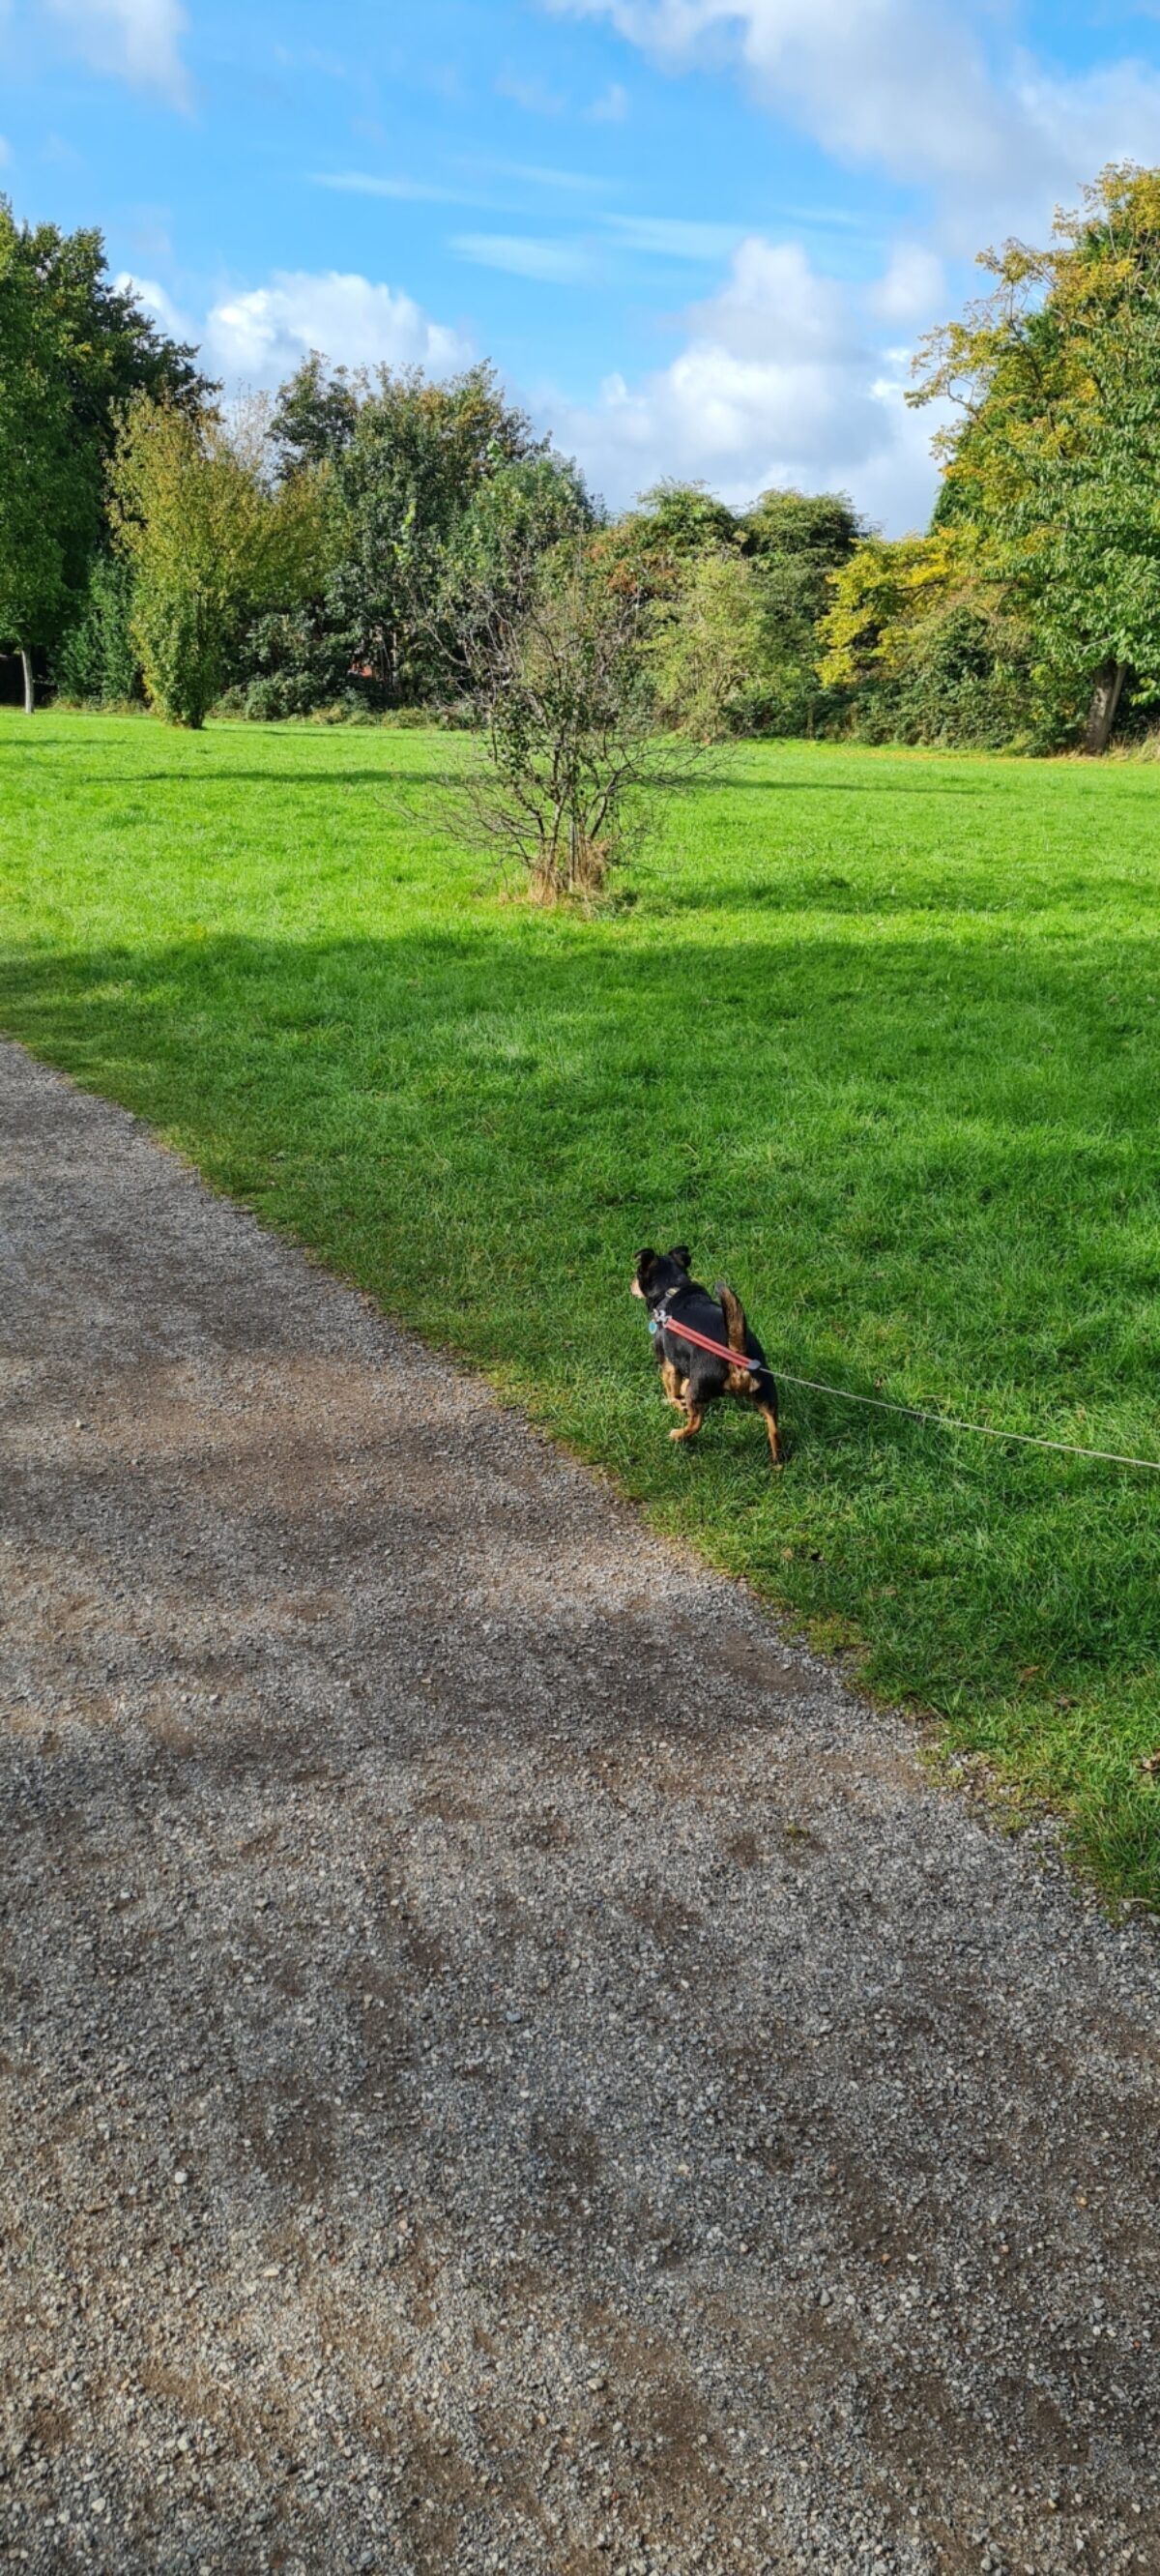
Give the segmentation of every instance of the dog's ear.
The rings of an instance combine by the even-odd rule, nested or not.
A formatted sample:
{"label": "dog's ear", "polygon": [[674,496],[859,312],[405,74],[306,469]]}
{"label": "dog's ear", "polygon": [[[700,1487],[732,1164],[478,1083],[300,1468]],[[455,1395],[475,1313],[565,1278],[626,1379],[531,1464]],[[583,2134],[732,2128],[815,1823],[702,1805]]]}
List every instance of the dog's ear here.
{"label": "dog's ear", "polygon": [[658,1256],[653,1248],[647,1247],[639,1252],[636,1258],[636,1268],[638,1277],[643,1277],[644,1272],[656,1262]]}
{"label": "dog's ear", "polygon": [[691,1262],[691,1251],[687,1246],[676,1245],[671,1247],[668,1257],[686,1271],[690,1270]]}

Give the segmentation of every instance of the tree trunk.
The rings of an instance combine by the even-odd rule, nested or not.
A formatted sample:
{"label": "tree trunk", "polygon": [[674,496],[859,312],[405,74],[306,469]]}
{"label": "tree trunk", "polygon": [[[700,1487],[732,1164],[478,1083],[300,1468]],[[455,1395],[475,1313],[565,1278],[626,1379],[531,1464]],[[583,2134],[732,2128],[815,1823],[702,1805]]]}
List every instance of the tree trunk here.
{"label": "tree trunk", "polygon": [[20,647],[20,656],[23,670],[24,690],[24,712],[29,715],[33,714],[35,705],[33,671],[31,655],[27,648]]}
{"label": "tree trunk", "polygon": [[1083,747],[1086,754],[1096,756],[1105,752],[1111,733],[1127,673],[1128,665],[1109,657],[1098,668],[1094,676]]}

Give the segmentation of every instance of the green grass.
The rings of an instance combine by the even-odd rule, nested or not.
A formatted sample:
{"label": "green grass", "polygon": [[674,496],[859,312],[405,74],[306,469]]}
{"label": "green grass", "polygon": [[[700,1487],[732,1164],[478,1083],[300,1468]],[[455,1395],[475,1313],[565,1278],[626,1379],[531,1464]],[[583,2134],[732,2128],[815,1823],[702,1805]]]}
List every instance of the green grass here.
{"label": "green grass", "polygon": [[1160,1788],[1139,1766],[1160,1743],[1160,1478],[950,1435],[786,1389],[791,1464],[772,1478],[759,1423],[721,1407],[693,1451],[672,1449],[628,1276],[639,1244],[688,1237],[702,1276],[729,1275],[773,1355],[792,1371],[1019,1430],[1160,1458],[1160,771],[770,746],[738,751],[724,780],[670,801],[661,838],[621,907],[593,920],[549,917],[502,899],[435,829],[433,791],[463,747],[441,735],[225,729],[185,738],[143,721],[0,718],[0,1025],[78,1079],[143,1113],[211,1178],[373,1291],[387,1310],[470,1357],[677,1532],[793,1612],[818,1642],[859,1646],[868,1684],[944,1719],[943,1741],[1070,1816],[1076,1850],[1108,1888],[1160,1902]]}

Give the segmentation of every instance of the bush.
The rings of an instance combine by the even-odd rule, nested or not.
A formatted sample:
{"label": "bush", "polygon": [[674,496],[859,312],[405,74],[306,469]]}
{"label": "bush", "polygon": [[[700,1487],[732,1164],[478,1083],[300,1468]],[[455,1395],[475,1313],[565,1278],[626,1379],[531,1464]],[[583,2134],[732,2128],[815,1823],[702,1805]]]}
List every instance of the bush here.
{"label": "bush", "polygon": [[133,590],[131,567],[123,559],[101,554],[94,561],[76,619],[65,634],[55,660],[54,677],[60,695],[74,701],[107,707],[143,700],[144,692],[140,660],[131,629]]}
{"label": "bush", "polygon": [[538,901],[587,900],[601,893],[612,870],[627,861],[643,827],[645,779],[663,757],[654,743],[655,704],[648,665],[647,611],[638,591],[611,587],[583,545],[564,546],[532,566],[523,597],[507,579],[463,604],[458,657],[470,675],[472,704],[483,737],[480,758],[452,802],[452,814],[468,837],[525,870],[531,893]]}
{"label": "bush", "polygon": [[870,743],[897,741],[917,746],[989,749],[1047,747],[1056,729],[1031,700],[1031,676],[1025,644],[1005,631],[999,620],[960,601],[921,620],[910,630],[890,669],[867,674],[853,708],[851,729],[857,738]]}
{"label": "bush", "polygon": [[350,650],[346,639],[335,630],[316,601],[296,608],[266,613],[249,628],[237,653],[238,677],[234,694],[238,712],[264,722],[307,717],[338,704],[350,717],[368,709],[371,686],[350,668]]}

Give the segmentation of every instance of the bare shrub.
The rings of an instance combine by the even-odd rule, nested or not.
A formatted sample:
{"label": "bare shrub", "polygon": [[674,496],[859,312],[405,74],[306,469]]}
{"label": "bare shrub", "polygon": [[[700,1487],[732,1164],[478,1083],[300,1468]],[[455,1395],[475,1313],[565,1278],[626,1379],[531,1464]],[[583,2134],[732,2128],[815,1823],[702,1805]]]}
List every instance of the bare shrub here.
{"label": "bare shrub", "polygon": [[[522,871],[535,901],[593,900],[634,852],[647,822],[647,788],[660,784],[673,755],[657,737],[645,599],[637,586],[610,586],[584,544],[562,546],[472,593],[460,606],[457,646],[466,670],[478,729],[478,759],[461,792],[460,825],[472,839]],[[688,766],[688,745],[681,746],[681,767]]]}

